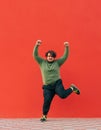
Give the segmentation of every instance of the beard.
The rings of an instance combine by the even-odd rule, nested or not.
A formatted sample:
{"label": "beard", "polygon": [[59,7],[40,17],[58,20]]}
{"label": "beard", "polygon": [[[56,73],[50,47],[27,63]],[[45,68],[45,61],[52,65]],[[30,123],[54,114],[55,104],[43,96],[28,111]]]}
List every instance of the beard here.
{"label": "beard", "polygon": [[55,61],[53,60],[54,61],[49,61],[47,60],[48,63],[53,63]]}

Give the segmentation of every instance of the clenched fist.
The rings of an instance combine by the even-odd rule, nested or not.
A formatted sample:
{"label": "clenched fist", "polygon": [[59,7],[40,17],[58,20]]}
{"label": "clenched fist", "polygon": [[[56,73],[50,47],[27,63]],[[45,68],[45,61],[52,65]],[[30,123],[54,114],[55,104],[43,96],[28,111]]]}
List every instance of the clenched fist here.
{"label": "clenched fist", "polygon": [[42,42],[41,40],[37,40],[36,43],[37,46],[40,46]]}
{"label": "clenched fist", "polygon": [[64,42],[65,47],[69,46],[69,42]]}

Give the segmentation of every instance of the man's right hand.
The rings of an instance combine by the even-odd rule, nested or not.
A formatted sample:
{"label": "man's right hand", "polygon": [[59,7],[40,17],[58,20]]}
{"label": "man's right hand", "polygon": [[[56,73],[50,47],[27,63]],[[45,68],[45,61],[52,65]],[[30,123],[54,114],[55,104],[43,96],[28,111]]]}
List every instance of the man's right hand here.
{"label": "man's right hand", "polygon": [[37,46],[40,46],[42,42],[41,40],[37,40],[36,43]]}

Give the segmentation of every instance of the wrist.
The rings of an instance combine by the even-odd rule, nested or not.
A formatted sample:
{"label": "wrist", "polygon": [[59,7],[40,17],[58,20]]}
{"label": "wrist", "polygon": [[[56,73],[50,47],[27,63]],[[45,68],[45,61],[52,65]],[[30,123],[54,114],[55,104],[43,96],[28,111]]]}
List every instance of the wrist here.
{"label": "wrist", "polygon": [[69,45],[65,45],[65,47],[69,47]]}

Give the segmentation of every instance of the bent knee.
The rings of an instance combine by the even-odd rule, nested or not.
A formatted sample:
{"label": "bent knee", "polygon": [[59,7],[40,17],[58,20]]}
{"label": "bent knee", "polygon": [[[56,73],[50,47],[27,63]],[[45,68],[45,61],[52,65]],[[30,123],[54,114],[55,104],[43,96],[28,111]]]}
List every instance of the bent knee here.
{"label": "bent knee", "polygon": [[64,99],[68,96],[63,95],[59,95],[60,98]]}

